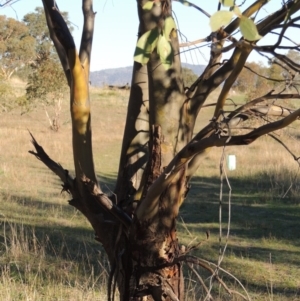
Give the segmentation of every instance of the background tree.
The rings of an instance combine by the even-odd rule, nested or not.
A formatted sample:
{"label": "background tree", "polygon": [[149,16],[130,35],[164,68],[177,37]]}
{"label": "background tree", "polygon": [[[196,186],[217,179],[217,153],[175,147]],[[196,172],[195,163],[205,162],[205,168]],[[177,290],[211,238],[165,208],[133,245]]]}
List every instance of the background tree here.
{"label": "background tree", "polygon": [[34,59],[35,55],[35,50],[34,45],[35,43],[34,38],[29,35],[29,31],[27,26],[21,22],[11,18],[7,18],[4,16],[0,16],[0,53],[1,75],[4,80],[9,79],[18,68],[22,68],[32,60]]}
{"label": "background tree", "polygon": [[[63,188],[73,196],[70,204],[82,212],[92,225],[97,240],[102,243],[111,264],[108,293],[109,299],[113,296],[114,288],[118,287],[121,300],[184,300],[182,263],[197,264],[212,274],[208,286],[200,279],[208,298],[211,299],[213,280],[217,281],[229,295],[235,291],[220,279],[222,255],[215,267],[203,260],[190,256],[191,248],[181,247],[177,239],[176,220],[179,210],[189,191],[189,181],[202,162],[204,152],[211,147],[225,147],[231,145],[248,145],[260,137],[287,126],[300,116],[300,109],[293,111],[282,106],[277,100],[299,98],[299,93],[288,93],[269,91],[229,112],[225,110],[226,100],[231,89],[244,67],[250,53],[256,51],[274,57],[290,70],[291,82],[300,66],[276,50],[285,46],[285,37],[288,29],[298,25],[298,18],[292,16],[300,9],[299,1],[287,1],[277,10],[255,24],[251,19],[268,1],[264,0],[255,1],[242,12],[234,5],[234,1],[221,1],[233,9],[222,10],[219,2],[217,15],[211,17],[212,34],[202,41],[213,41],[210,60],[204,72],[189,89],[184,90],[179,48],[176,26],[172,16],[172,2],[168,0],[154,1],[137,0],[139,23],[138,36],[128,109],[115,192],[108,196],[103,192],[97,179],[93,164],[90,102],[89,97],[89,70],[93,34],[94,14],[91,0],[83,0],[84,23],[80,50],[77,52],[72,36],[56,4],[51,0],[43,0],[48,27],[66,76],[70,89],[70,110],[72,121],[73,154],[76,177],[72,178],[67,171],[51,159],[32,136],[32,141],[36,151],[30,151],[59,176],[63,183]],[[194,135],[194,129],[197,118],[207,98],[222,83],[222,87],[217,99],[213,116],[207,116],[208,125]],[[274,45],[258,46],[256,42],[261,36],[265,36],[274,30],[278,31],[278,40]],[[253,129],[243,125],[254,117],[262,121]],[[221,62],[221,54],[233,49],[228,59]],[[244,36],[238,40],[232,36],[239,28]],[[298,44],[293,44],[290,49],[298,51]],[[265,116],[273,120],[265,122]]]}
{"label": "background tree", "polygon": [[237,79],[233,86],[236,90],[245,95],[246,100],[248,101],[257,97],[264,94],[264,92],[272,89],[274,84],[270,82],[269,78],[271,74],[271,70],[261,62],[259,63],[251,62],[246,64]]}
{"label": "background tree", "polygon": [[[46,23],[44,11],[43,7],[37,7],[34,12],[25,15],[22,22],[16,20],[5,16],[0,16],[1,25],[0,34],[1,45],[0,46],[0,63],[1,67],[0,78],[0,95],[1,111],[5,112],[13,108],[16,104],[20,105],[27,110],[33,107],[38,101],[46,106],[50,105],[54,107],[54,116],[50,118],[47,111],[46,112],[50,122],[50,127],[56,130],[59,128],[59,117],[62,98],[67,89],[65,77],[62,69],[54,46],[50,38],[49,31]],[[7,81],[14,73],[28,83],[26,91],[26,96],[17,97]],[[69,25],[68,18],[68,14],[64,12],[62,14]]]}
{"label": "background tree", "polygon": [[[40,52],[38,56],[35,60],[31,65],[31,72],[28,76],[28,80],[27,84],[26,93],[27,104],[30,108],[36,103],[45,105],[45,110],[50,124],[50,128],[55,131],[58,131],[60,127],[60,121],[59,119],[61,111],[61,104],[68,87],[66,80],[65,75],[61,67],[59,62],[51,55],[47,53]],[[54,114],[50,117],[46,107],[50,106],[54,108]]]}
{"label": "background tree", "polygon": [[[29,31],[29,35],[35,39],[35,46],[36,56],[30,65],[30,68],[27,81],[26,98],[31,106],[37,101],[44,104],[45,107],[51,105],[54,109],[54,114],[50,117],[46,109],[46,113],[50,124],[50,128],[56,131],[60,128],[59,119],[61,108],[61,104],[64,94],[67,90],[67,84],[64,73],[62,69],[54,46],[51,40],[48,28],[46,23],[44,11],[43,7],[37,7],[33,13],[26,14],[23,19]],[[62,14],[68,25],[68,13],[64,12]],[[73,30],[71,26],[69,30]]]}
{"label": "background tree", "polygon": [[16,96],[15,92],[8,82],[12,76],[16,71],[24,69],[35,57],[34,44],[34,39],[29,34],[28,28],[25,24],[14,19],[3,16],[0,15],[0,112],[6,112],[13,108],[21,98]]}
{"label": "background tree", "polygon": [[196,81],[198,77],[191,69],[187,68],[182,68],[182,74],[183,78],[184,86],[188,88]]}

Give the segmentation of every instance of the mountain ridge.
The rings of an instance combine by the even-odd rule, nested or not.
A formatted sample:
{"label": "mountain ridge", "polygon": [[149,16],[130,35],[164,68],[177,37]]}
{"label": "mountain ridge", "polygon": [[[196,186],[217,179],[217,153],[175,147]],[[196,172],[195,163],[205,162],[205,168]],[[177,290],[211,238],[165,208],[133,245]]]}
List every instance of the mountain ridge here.
{"label": "mountain ridge", "polygon": [[[132,76],[132,66],[126,66],[128,67],[124,67],[105,69],[97,71],[92,71],[90,74],[90,78],[91,84],[92,86],[101,87],[108,85],[122,86],[128,84],[130,85]],[[197,75],[201,75],[204,70],[204,68],[207,66],[203,65],[195,65],[186,63],[182,63],[182,67],[190,69]]]}

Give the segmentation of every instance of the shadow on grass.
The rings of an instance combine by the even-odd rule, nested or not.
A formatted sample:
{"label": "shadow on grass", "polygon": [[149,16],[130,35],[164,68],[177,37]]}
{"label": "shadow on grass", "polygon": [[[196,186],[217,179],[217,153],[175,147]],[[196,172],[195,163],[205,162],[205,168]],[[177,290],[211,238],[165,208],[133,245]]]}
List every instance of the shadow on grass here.
{"label": "shadow on grass", "polygon": [[[261,201],[261,199],[269,188],[264,182],[259,185],[265,185],[265,190],[251,190],[255,185],[255,178],[252,184],[243,180],[235,179],[231,179],[230,182],[232,188],[231,207],[231,226],[232,224],[231,234],[243,238],[260,239],[258,238],[275,239],[289,241],[293,245],[300,246],[299,234],[300,224],[300,206],[296,204],[290,199],[282,199],[278,198],[271,201],[269,199]],[[192,182],[192,188],[185,202],[181,208],[180,214],[184,221],[192,227],[199,225],[201,229],[201,224],[212,223],[218,224],[219,220],[220,179],[216,178],[195,178]],[[224,188],[222,203],[222,210],[223,222],[227,223],[228,217],[228,188]],[[210,230],[218,232],[218,226]],[[248,187],[247,193],[245,188]]]}
{"label": "shadow on grass", "polygon": [[[288,268],[281,274],[293,279],[293,285],[287,285],[283,278],[282,282],[273,289],[274,293],[286,296],[294,296],[300,293],[299,287],[295,284],[300,275],[297,268],[300,264],[300,238],[299,234],[300,224],[300,211],[299,200],[288,195],[282,199],[270,179],[254,178],[248,179],[230,178],[230,184],[232,189],[231,204],[231,222],[230,235],[226,255],[233,258],[244,259],[250,264],[254,264],[258,266],[269,263],[271,255],[272,264]],[[179,220],[178,229],[184,232],[186,228],[201,239],[205,241],[205,232],[209,230],[213,238],[208,247],[200,247],[196,253],[206,260],[217,259],[219,252],[219,244],[218,240],[219,232],[220,178],[195,177],[192,181],[192,187],[186,200],[180,209],[180,217],[184,220],[185,226]],[[239,266],[240,260],[236,262],[229,259],[226,267],[234,271],[244,270],[238,277],[250,290],[266,293],[266,283],[259,284],[250,274],[247,278],[247,267]],[[223,246],[227,229],[228,213],[228,188],[225,181],[223,192],[222,202]],[[236,267],[231,266],[233,261]]]}
{"label": "shadow on grass", "polygon": [[[232,188],[231,211],[231,237],[229,242],[227,254],[233,254],[238,257],[266,263],[271,253],[275,263],[300,266],[300,239],[299,235],[300,223],[300,207],[293,198],[280,199],[275,197],[272,190],[272,198],[269,197],[270,191],[275,188],[266,180],[254,178],[246,180],[234,178],[229,180]],[[104,258],[104,253],[99,243],[95,242],[92,227],[79,224],[67,226],[65,221],[79,218],[83,219],[71,206],[67,206],[67,200],[63,200],[59,203],[14,195],[0,195],[0,200],[3,204],[0,217],[0,231],[5,234],[0,236],[0,250],[3,255],[11,246],[16,228],[18,236],[22,236],[22,231],[26,234],[24,244],[23,251],[33,253],[35,237],[44,248],[47,257],[52,261],[76,262],[81,266],[81,270],[89,273],[93,269],[98,273],[102,273],[103,267],[99,265],[99,259]],[[220,178],[195,177],[192,182],[192,187],[188,196],[180,211],[180,215],[191,231],[204,234],[208,229],[214,237],[218,237]],[[116,174],[98,175],[103,190],[109,194],[114,189]],[[225,187],[223,201],[223,220],[225,224],[228,217],[228,188]],[[242,279],[244,283],[256,290],[266,291],[265,283],[259,285],[248,279]],[[292,295],[300,292],[288,288],[280,287],[277,292]],[[210,252],[218,253],[218,243],[210,247]],[[59,186],[59,181],[52,180],[47,185]],[[0,261],[10,260],[10,256],[6,255]],[[247,240],[245,246],[235,242]],[[59,196],[59,190],[55,197]],[[293,247],[290,250],[287,246]]]}
{"label": "shadow on grass", "polygon": [[[2,193],[0,196],[0,203],[2,208],[0,212],[0,274],[9,272],[11,277],[23,282],[24,280],[37,275],[45,281],[56,281],[65,283],[67,285],[76,285],[76,282],[86,282],[90,275],[98,275],[107,274],[108,268],[105,252],[99,243],[94,240],[94,233],[91,227],[86,223],[84,219],[73,207],[58,203],[38,200],[31,197],[23,197],[11,195],[8,196]],[[67,220],[81,219],[81,221],[69,222]]]}

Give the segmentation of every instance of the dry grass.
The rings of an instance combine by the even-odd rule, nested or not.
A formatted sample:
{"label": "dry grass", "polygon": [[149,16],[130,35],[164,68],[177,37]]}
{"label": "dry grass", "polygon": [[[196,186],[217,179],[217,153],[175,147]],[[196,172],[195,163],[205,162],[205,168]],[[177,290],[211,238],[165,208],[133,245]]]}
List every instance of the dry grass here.
{"label": "dry grass", "polygon": [[[58,133],[50,132],[45,112],[41,109],[37,109],[21,116],[20,109],[1,115],[0,124],[0,204],[0,226],[1,230],[0,243],[0,300],[104,300],[108,267],[101,246],[93,241],[93,233],[89,224],[81,215],[67,204],[68,195],[60,195],[60,184],[54,175],[28,153],[31,148],[28,130],[32,132],[38,141],[52,157],[72,173],[73,165],[71,150],[70,121],[67,102],[64,102],[61,119],[63,125]],[[237,158],[237,170],[228,172],[232,190],[232,211],[231,234],[223,266],[240,279],[247,288],[254,300],[299,300],[300,276],[300,241],[299,236],[300,214],[298,166],[290,155],[279,145],[268,137],[264,137],[249,147],[230,148],[226,149],[226,154],[235,154]],[[210,239],[194,253],[206,259],[217,260],[219,245],[218,229],[219,175],[219,165],[222,149],[217,149],[207,153],[203,160],[203,164],[194,178],[189,196],[181,211],[181,217],[185,223],[179,221],[180,239],[186,246],[191,240],[200,241],[205,239],[205,231],[210,230]],[[94,159],[99,178],[105,190],[112,189],[116,175],[125,120],[128,91],[116,91],[92,89],[93,111],[92,121],[93,131]],[[187,283],[190,300],[198,300],[199,286],[195,281],[195,277],[187,272]],[[285,132],[291,136],[285,140],[297,155],[298,149],[298,127]],[[228,189],[225,184],[223,203],[223,225],[225,234],[228,213]],[[211,118],[211,109],[207,108],[200,120],[199,127]],[[240,300],[236,297],[232,298],[221,292],[220,300]],[[224,276],[231,286],[237,288],[236,284]]]}

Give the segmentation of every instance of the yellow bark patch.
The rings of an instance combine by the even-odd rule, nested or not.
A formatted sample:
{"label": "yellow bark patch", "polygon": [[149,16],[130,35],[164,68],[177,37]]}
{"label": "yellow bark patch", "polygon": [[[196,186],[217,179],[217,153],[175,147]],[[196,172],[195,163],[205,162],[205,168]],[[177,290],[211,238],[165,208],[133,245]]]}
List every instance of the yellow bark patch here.
{"label": "yellow bark patch", "polygon": [[83,67],[80,62],[78,54],[75,49],[71,49],[68,54],[70,62],[73,82],[72,81],[71,94],[71,108],[72,118],[74,129],[78,131],[81,134],[85,134],[87,129],[87,125],[89,118],[90,114],[89,93],[88,86],[88,82],[86,77],[86,73]]}

